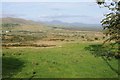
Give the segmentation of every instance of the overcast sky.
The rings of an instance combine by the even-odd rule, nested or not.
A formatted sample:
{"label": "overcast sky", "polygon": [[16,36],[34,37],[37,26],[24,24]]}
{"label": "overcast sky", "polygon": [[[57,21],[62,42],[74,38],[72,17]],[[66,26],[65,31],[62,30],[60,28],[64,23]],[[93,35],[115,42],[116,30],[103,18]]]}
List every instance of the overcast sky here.
{"label": "overcast sky", "polygon": [[[68,0],[66,0],[63,2],[57,2],[57,1],[61,1],[62,0],[57,0],[56,2],[54,2],[55,0],[44,0],[47,1],[52,1],[50,2],[3,2],[2,5],[2,11],[3,17],[15,17],[29,19],[37,21],[48,21],[57,20],[65,22],[70,22],[70,23],[74,22],[87,23],[97,24],[100,23],[101,19],[105,16],[102,16],[107,13],[108,13],[108,12],[107,8],[101,8],[94,2],[68,2],[68,1]],[[74,0],[69,0],[69,1],[72,1]]]}

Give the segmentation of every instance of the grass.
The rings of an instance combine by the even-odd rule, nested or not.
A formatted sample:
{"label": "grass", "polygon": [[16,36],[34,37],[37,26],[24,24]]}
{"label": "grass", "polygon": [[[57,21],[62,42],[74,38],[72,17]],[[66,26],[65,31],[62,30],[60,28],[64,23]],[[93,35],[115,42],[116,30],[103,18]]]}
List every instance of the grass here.
{"label": "grass", "polygon": [[[109,61],[107,61],[108,63],[102,58],[100,57],[96,57],[92,54],[91,54],[90,50],[86,50],[85,48],[94,43],[68,43],[70,44],[65,44],[61,47],[49,48],[11,48],[7,49],[3,48],[3,77],[22,78],[114,78],[118,77],[116,72],[114,71],[118,69],[118,62],[117,60],[113,58]],[[109,63],[110,65],[107,64]],[[97,45],[96,43],[95,45]]]}

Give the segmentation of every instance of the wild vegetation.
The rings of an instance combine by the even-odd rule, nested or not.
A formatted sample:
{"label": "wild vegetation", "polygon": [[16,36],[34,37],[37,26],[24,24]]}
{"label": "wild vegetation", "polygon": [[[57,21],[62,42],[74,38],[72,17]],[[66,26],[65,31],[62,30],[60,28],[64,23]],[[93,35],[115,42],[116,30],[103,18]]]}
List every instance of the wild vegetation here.
{"label": "wild vegetation", "polygon": [[[33,21],[32,23],[34,24],[30,24],[30,25],[22,23],[21,19],[15,21],[20,21],[18,24],[21,26],[8,27],[2,26],[2,41],[3,51],[2,55],[3,63],[2,68],[3,66],[3,78],[54,78],[87,78],[117,78],[118,76],[118,69],[117,58],[110,55],[111,56],[107,56],[105,55],[110,54],[111,51],[116,51],[116,47],[109,47],[109,44],[102,46],[102,42],[106,39],[102,33],[101,31],[84,31],[68,29],[48,27],[42,24],[37,24],[35,25]],[[13,19],[11,17],[9,21]],[[110,57],[107,60],[106,57]],[[6,19],[6,23],[8,24]],[[28,22],[29,21],[25,22],[28,23]]]}
{"label": "wild vegetation", "polygon": [[114,44],[117,44],[118,48],[117,46],[117,51],[113,53],[115,54],[112,56],[114,56],[118,55],[116,56],[120,57],[120,1],[118,0],[113,0],[110,2],[106,2],[109,0],[97,0],[97,3],[101,6],[106,7],[111,11],[109,13],[105,15],[105,17],[101,22],[103,27],[104,33],[107,37],[108,38],[104,41],[107,42],[114,41]]}

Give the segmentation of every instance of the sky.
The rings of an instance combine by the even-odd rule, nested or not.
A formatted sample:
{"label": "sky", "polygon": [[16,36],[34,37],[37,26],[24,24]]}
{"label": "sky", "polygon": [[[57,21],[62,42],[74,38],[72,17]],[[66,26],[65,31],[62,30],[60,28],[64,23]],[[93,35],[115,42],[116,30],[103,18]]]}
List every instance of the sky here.
{"label": "sky", "polygon": [[[64,22],[72,23],[75,22],[82,23],[95,24],[99,24],[102,18],[104,18],[104,14],[108,13],[109,12],[107,8],[101,8],[95,3],[97,2],[77,2],[79,0],[76,0],[76,2],[67,2],[69,1],[67,0],[66,0],[62,2],[58,2],[61,0],[57,0],[55,3],[55,0],[45,0],[44,2],[41,0],[41,2],[13,2],[15,1],[11,2],[4,2],[5,0],[2,3],[2,17],[14,17],[28,19],[36,21],[52,21],[56,20]],[[74,1],[72,0],[68,0],[71,1]],[[50,1],[52,2],[49,2]]]}
{"label": "sky", "polygon": [[0,0],[3,2],[95,2],[95,0]]}

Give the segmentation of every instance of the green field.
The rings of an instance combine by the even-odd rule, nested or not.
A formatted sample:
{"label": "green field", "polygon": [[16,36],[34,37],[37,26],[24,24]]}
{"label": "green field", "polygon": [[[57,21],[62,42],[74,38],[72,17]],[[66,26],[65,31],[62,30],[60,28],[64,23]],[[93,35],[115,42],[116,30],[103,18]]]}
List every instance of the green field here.
{"label": "green field", "polygon": [[107,60],[103,57],[96,56],[96,54],[103,53],[101,52],[105,50],[100,50],[102,49],[99,45],[101,44],[95,43],[66,43],[68,44],[64,44],[60,47],[43,48],[37,47],[29,48],[31,47],[21,48],[23,47],[9,48],[3,48],[3,77],[10,78],[115,78],[119,76],[117,76],[118,66],[118,62],[116,59],[112,58],[109,60]]}

